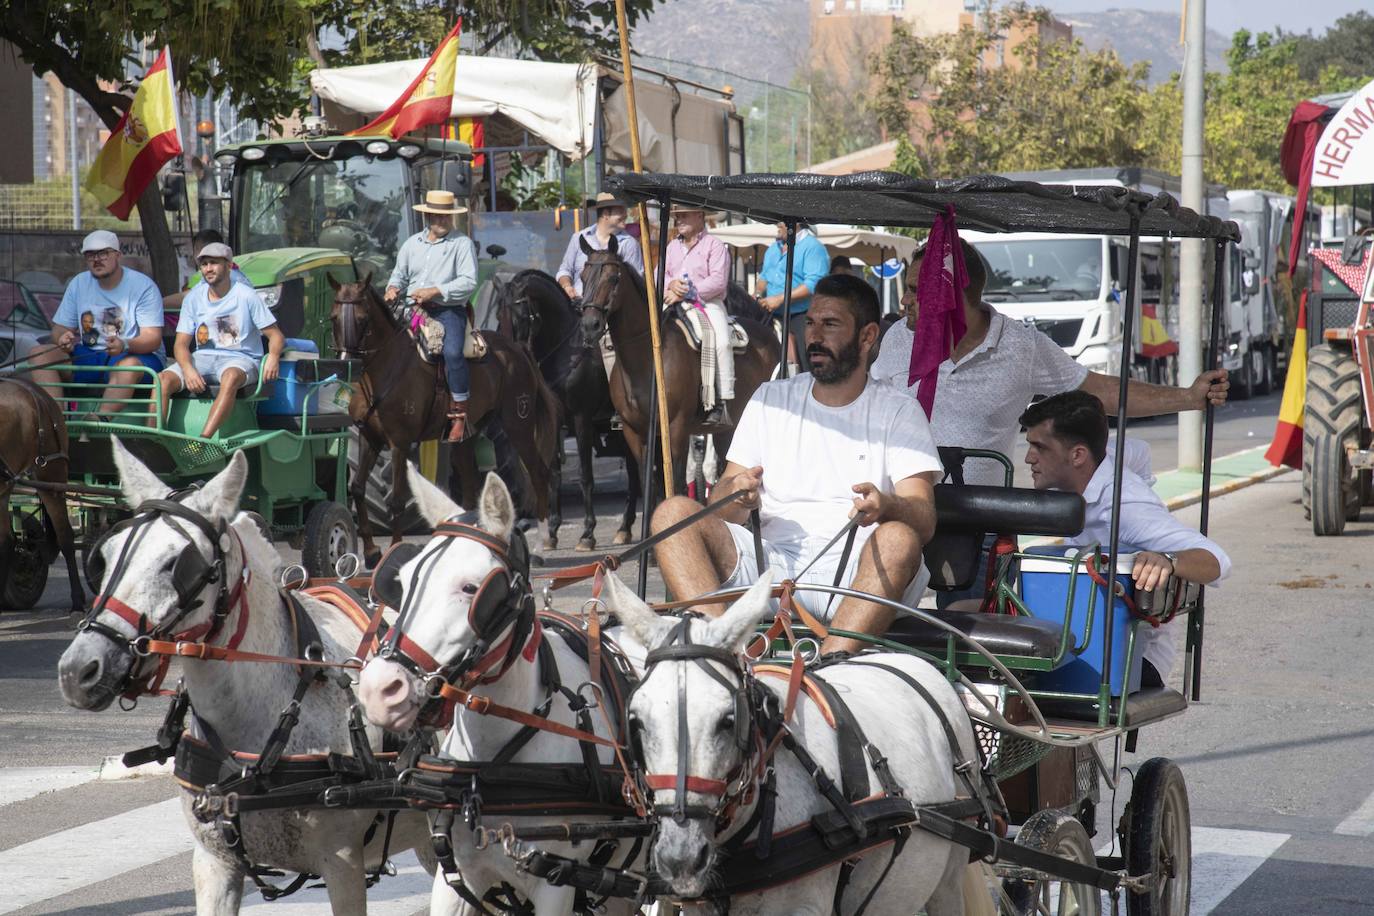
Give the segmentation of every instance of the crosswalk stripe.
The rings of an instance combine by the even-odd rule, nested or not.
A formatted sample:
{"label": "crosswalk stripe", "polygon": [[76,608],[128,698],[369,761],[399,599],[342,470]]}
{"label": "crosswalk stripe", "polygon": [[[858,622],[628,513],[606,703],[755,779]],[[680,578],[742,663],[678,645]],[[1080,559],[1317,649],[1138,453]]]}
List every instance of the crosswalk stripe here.
{"label": "crosswalk stripe", "polygon": [[1358,808],[1337,825],[1333,832],[1339,835],[1362,837],[1367,837],[1374,833],[1374,793],[1370,794]]}
{"label": "crosswalk stripe", "polygon": [[193,839],[182,818],[180,800],[172,799],[56,833],[0,852],[0,914],[9,913],[35,903],[68,893],[188,851],[193,847]]}
{"label": "crosswalk stripe", "polygon": [[[422,910],[428,911],[433,880],[424,870],[413,851],[408,851],[393,858],[398,874],[385,878],[368,890],[367,909],[369,916],[408,916]],[[322,888],[309,887],[289,897],[270,902],[264,901],[255,896],[251,904],[246,897],[239,916],[327,916],[331,912],[326,891]]]}
{"label": "crosswalk stripe", "polygon": [[46,793],[74,787],[94,779],[98,774],[97,768],[90,766],[60,766],[56,767],[20,767],[0,768],[0,807],[12,804]]}
{"label": "crosswalk stripe", "polygon": [[1199,916],[1205,916],[1218,906],[1242,884],[1290,838],[1290,834],[1193,826],[1192,831],[1192,871],[1190,912]]}

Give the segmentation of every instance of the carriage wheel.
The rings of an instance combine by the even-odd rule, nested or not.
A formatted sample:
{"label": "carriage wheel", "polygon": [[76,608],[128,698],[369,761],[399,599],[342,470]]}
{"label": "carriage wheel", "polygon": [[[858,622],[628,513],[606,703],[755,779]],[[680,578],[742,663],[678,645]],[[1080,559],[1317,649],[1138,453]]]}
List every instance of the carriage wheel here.
{"label": "carriage wheel", "polygon": [[343,555],[357,552],[357,534],[352,516],[344,506],[331,501],[323,501],[312,506],[307,516],[303,538],[301,563],[311,578],[334,577],[337,562]]}
{"label": "carriage wheel", "polygon": [[41,598],[47,583],[49,562],[45,555],[45,534],[42,524],[35,515],[24,515],[18,529],[11,532],[12,548],[10,567],[0,599],[0,608],[12,610],[28,610],[35,606]]}
{"label": "carriage wheel", "polygon": [[1189,912],[1191,869],[1191,832],[1189,804],[1184,778],[1178,766],[1166,758],[1158,757],[1146,761],[1136,773],[1130,803],[1122,825],[1122,841],[1128,872],[1132,877],[1152,873],[1157,879],[1151,893],[1127,895],[1127,916],[1184,916]]}
{"label": "carriage wheel", "polygon": [[[1097,888],[1086,884],[1074,884],[1047,876],[1034,881],[1008,879],[1003,882],[1003,889],[1010,914],[1017,916],[1099,916],[1101,909],[1101,897]],[[1083,826],[1073,815],[1057,809],[1048,809],[1036,813],[1027,820],[1016,836],[1016,844],[1086,865],[1096,865],[1096,858],[1091,839]]]}

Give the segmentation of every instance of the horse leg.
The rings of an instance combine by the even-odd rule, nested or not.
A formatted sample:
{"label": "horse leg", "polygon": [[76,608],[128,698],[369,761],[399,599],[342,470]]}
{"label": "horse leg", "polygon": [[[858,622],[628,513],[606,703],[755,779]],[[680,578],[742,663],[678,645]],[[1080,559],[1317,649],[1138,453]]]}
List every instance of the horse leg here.
{"label": "horse leg", "polygon": [[[925,909],[929,916],[979,916],[995,912],[980,862],[969,863],[967,855],[962,847],[957,847],[951,852],[949,863],[939,883],[926,902]],[[966,900],[966,890],[971,898]]]}
{"label": "horse leg", "polygon": [[367,429],[361,429],[358,439],[358,464],[349,485],[349,493],[357,520],[357,529],[362,541],[365,563],[368,568],[374,568],[380,560],[381,552],[375,546],[366,497],[367,483],[378,459],[380,447],[368,433]]}
{"label": "horse leg", "polygon": [[56,540],[68,572],[71,601],[71,612],[81,614],[84,610],[85,601],[81,578],[77,565],[74,533],[67,515],[65,498],[62,494],[50,491],[40,491],[40,498],[46,517],[56,536]]}
{"label": "horse leg", "polygon": [[367,888],[360,848],[338,850],[332,854],[323,856],[318,864],[327,892],[333,916],[367,916]]}
{"label": "horse leg", "polygon": [[636,516],[636,508],[642,492],[642,483],[639,465],[627,447],[624,451],[627,480],[627,489],[625,507],[622,517],[622,523],[613,540],[613,544],[617,546],[628,544],[633,539],[633,527]]}
{"label": "horse leg", "polygon": [[406,472],[408,462],[405,451],[393,444],[391,465],[392,477],[391,491],[388,495],[386,503],[390,515],[391,539],[392,546],[402,541],[404,533],[402,519],[410,497],[408,478]]}
{"label": "horse leg", "polygon": [[561,435],[554,466],[550,469],[549,480],[549,514],[546,526],[546,536],[543,544],[544,550],[552,550],[557,548],[557,536],[558,530],[561,526],[561,501],[562,467],[566,457]]}
{"label": "horse leg", "polygon": [[243,889],[244,875],[235,867],[222,860],[197,843],[193,851],[193,879],[197,916],[235,916],[239,913]]}
{"label": "horse leg", "polygon": [[574,415],[574,428],[579,461],[580,485],[584,511],[584,527],[576,549],[590,551],[596,547],[595,529],[596,525],[593,460],[595,431],[592,427],[592,420],[588,411],[583,410]]}
{"label": "horse leg", "polygon": [[[482,431],[492,443],[497,462],[497,473],[507,485],[511,493],[513,503],[517,509],[517,525],[523,532],[537,526],[537,522],[531,524],[529,493],[539,494],[539,487],[548,485],[544,479],[535,480],[532,473],[533,465],[528,464],[528,455],[521,448],[520,440],[528,431],[525,424],[517,424],[515,435],[509,434],[499,415],[493,414]],[[535,502],[543,502],[545,497],[539,496]]]}

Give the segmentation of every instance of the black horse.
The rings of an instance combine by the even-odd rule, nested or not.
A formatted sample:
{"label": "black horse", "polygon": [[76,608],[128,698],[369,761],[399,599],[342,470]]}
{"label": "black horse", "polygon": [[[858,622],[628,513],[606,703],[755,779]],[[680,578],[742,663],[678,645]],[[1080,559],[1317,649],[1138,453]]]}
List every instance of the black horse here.
{"label": "black horse", "polygon": [[[604,436],[600,454],[617,454],[627,459],[628,488],[622,523],[613,541],[617,546],[630,542],[641,482],[637,462],[630,457],[622,436],[609,428],[613,410],[599,345],[582,334],[580,318],[565,292],[551,276],[539,270],[526,270],[516,275],[498,290],[500,330],[528,347],[546,383],[562,403],[563,416],[577,443],[585,524],[575,549],[587,551],[596,547],[592,459],[600,438]],[[551,482],[546,550],[556,548],[558,527],[561,523],[561,488],[562,440],[560,436],[560,454]]]}

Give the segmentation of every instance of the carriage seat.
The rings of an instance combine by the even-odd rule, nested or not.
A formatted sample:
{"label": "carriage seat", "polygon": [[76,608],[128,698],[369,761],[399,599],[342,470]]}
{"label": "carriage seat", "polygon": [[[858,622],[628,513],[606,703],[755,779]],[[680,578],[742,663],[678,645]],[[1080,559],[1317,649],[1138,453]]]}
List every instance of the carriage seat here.
{"label": "carriage seat", "polygon": [[[1020,617],[1003,614],[944,610],[929,612],[978,642],[994,655],[1044,659],[1054,659],[1059,652],[1063,634],[1063,624],[1033,617]],[[884,636],[889,639],[932,654],[943,655],[947,647],[947,632],[917,617],[900,616]],[[967,645],[956,640],[955,651],[968,651]]]}
{"label": "carriage seat", "polygon": [[[1166,687],[1154,687],[1137,690],[1126,697],[1126,724],[1133,728],[1142,726],[1183,712],[1188,706],[1186,697],[1177,690]],[[1045,717],[1097,722],[1099,704],[1094,701],[1077,701],[1043,698],[1036,701]],[[1110,715],[1114,719],[1118,711],[1121,698],[1116,697],[1111,700]]]}

